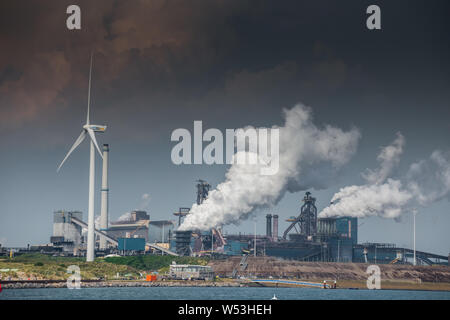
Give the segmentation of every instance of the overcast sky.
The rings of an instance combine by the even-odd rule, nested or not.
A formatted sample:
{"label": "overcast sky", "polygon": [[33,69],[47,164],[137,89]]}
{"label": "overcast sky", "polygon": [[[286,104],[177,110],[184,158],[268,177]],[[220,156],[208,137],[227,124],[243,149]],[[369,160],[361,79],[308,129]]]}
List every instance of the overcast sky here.
{"label": "overcast sky", "polygon": [[[320,210],[326,206],[335,192],[348,185],[362,183],[361,171],[378,166],[376,158],[381,147],[389,144],[400,130],[406,140],[405,150],[394,176],[403,174],[411,163],[428,157],[434,149],[450,150],[450,81],[449,2],[442,1],[375,1],[381,8],[382,30],[371,31],[366,28],[366,7],[374,1],[247,1],[243,0],[201,1],[46,1],[1,1],[0,10],[0,243],[7,246],[47,243],[52,231],[52,212],[57,209],[81,210],[87,220],[88,180],[88,143],[83,143],[57,175],[56,168],[80,132],[86,116],[89,55],[94,52],[91,119],[96,123],[108,125],[107,132],[98,136],[99,143],[110,143],[110,216],[112,220],[133,209],[148,209],[151,219],[174,219],[173,213],[180,207],[190,207],[195,200],[195,180],[202,178],[214,186],[224,180],[227,165],[173,165],[170,158],[172,131],[179,127],[193,130],[193,120],[203,120],[203,128],[239,128],[247,125],[260,126],[282,125],[282,108],[290,108],[299,102],[312,107],[316,125],[332,124],[345,130],[355,127],[362,133],[358,151],[325,190],[312,190]],[[417,249],[444,254],[450,252],[450,203],[446,199],[425,208],[419,208],[417,236]],[[390,242],[412,248],[412,217],[405,213],[399,221],[379,218],[360,219],[359,241]],[[286,218],[298,214],[303,193],[288,194],[270,212],[280,214],[280,234],[287,227]],[[82,11],[81,31],[66,29],[66,6],[77,3]],[[253,222],[247,221],[238,226],[225,226],[227,232],[252,233]],[[258,232],[264,233],[266,211],[257,215]],[[97,178],[96,213],[100,206],[100,174]],[[151,199],[148,204],[140,198],[148,193]],[[101,164],[97,160],[97,174]]]}

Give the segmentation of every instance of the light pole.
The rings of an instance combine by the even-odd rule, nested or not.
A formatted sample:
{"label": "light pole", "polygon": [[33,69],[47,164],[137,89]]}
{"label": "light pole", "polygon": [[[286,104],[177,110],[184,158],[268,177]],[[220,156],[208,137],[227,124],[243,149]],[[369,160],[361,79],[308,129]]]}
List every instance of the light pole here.
{"label": "light pole", "polygon": [[377,255],[377,244],[375,244],[375,256],[374,257],[375,263],[376,265]]}
{"label": "light pole", "polygon": [[256,221],[255,219],[254,228],[254,257],[256,257]]}
{"label": "light pole", "polygon": [[338,251],[337,262],[340,262],[340,240],[338,240]]}
{"label": "light pole", "polygon": [[413,264],[415,267],[417,263],[416,258],[416,219],[417,209],[414,208],[412,211],[413,213]]}

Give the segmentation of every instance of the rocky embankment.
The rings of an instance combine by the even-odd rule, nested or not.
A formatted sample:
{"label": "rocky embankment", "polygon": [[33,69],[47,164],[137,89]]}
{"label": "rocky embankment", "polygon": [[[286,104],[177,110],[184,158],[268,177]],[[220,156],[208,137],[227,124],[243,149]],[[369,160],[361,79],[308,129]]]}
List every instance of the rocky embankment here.
{"label": "rocky embankment", "polygon": [[[368,275],[366,272],[368,264],[358,263],[335,263],[313,262],[305,262],[279,259],[271,257],[249,257],[247,260],[248,265],[245,270],[241,270],[240,263],[242,257],[232,257],[226,260],[213,260],[209,262],[217,275],[230,277],[234,269],[238,270],[237,276],[249,277],[253,276],[266,278],[270,276],[276,278],[295,278],[305,280],[323,280],[327,279],[346,280],[367,280]],[[441,282],[450,283],[450,267],[446,266],[420,266],[387,264],[379,264],[382,280],[429,282]]]}
{"label": "rocky embankment", "polygon": [[[152,282],[146,281],[101,281],[85,282],[81,281],[81,288],[117,287],[195,287],[237,287],[241,285],[237,282],[224,282],[202,281],[156,281]],[[2,289],[17,289],[40,288],[67,288],[67,281],[7,281],[1,283]]]}

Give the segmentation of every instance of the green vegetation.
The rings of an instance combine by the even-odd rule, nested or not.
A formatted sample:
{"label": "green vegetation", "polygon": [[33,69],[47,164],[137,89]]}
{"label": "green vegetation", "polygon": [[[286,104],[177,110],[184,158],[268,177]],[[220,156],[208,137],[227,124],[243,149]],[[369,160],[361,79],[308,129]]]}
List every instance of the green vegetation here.
{"label": "green vegetation", "polygon": [[104,261],[110,263],[120,265],[125,265],[130,266],[136,269],[148,271],[152,271],[167,272],[170,264],[174,261],[178,264],[187,264],[206,265],[210,259],[206,258],[182,257],[165,256],[153,255],[146,255],[144,256],[136,256],[116,257],[112,257],[104,259]]}
{"label": "green vegetation", "polygon": [[128,278],[135,279],[141,278],[140,271],[130,266],[107,263],[102,259],[98,259],[94,262],[90,263],[85,262],[85,258],[69,257],[57,257],[41,254],[25,254],[9,259],[0,259],[0,269],[7,270],[0,273],[3,279],[11,278],[13,280],[40,279],[53,280],[60,280],[67,279],[71,274],[67,272],[67,267],[71,265],[79,266],[82,279],[116,279],[117,273],[121,277],[128,273]]}
{"label": "green vegetation", "polygon": [[11,259],[0,259],[0,269],[9,270],[0,272],[3,279],[10,278],[14,280],[38,279],[59,280],[67,279],[71,274],[67,273],[67,267],[71,265],[77,265],[80,269],[82,279],[116,279],[118,273],[120,278],[125,277],[129,279],[141,279],[143,274],[154,271],[158,271],[162,273],[168,272],[170,264],[174,261],[178,264],[191,264],[206,265],[208,262],[208,258],[179,257],[150,255],[142,256],[136,256],[101,258],[97,258],[94,262],[86,263],[85,258],[71,257],[55,257],[37,253],[20,255]]}
{"label": "green vegetation", "polygon": [[39,253],[30,253],[26,254],[20,255],[11,259],[7,258],[6,261],[17,263],[44,263],[42,264],[49,263],[68,263],[68,265],[73,264],[72,262],[78,262],[85,261],[85,259],[80,257],[64,257],[52,256]]}

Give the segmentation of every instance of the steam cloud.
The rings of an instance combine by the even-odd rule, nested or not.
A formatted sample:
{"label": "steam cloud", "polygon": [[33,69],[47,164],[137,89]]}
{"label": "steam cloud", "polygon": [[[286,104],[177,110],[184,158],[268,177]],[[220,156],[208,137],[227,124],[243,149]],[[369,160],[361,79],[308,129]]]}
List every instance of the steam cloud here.
{"label": "steam cloud", "polygon": [[398,218],[403,212],[412,210],[413,206],[424,205],[450,196],[450,152],[445,153],[439,150],[434,151],[429,158],[412,164],[404,178],[396,180],[388,178],[397,164],[403,151],[404,139],[400,132],[392,144],[382,149],[378,157],[380,168],[374,171],[369,170],[362,176],[368,184],[357,186],[350,186],[343,188],[333,196],[330,205],[320,212],[319,217],[343,216],[365,217],[370,216],[379,216],[385,218]]}
{"label": "steam cloud", "polygon": [[141,202],[139,208],[139,210],[148,210],[149,205],[151,200],[150,194],[146,193],[144,193],[141,197]]}
{"label": "steam cloud", "polygon": [[[94,225],[95,229],[100,230],[100,220],[101,216],[99,215],[97,216],[95,216]],[[82,234],[83,236],[87,234],[88,230],[87,228],[82,228]]]}
{"label": "steam cloud", "polygon": [[405,143],[405,139],[401,133],[397,133],[397,137],[392,144],[388,146],[383,148],[377,158],[380,163],[380,168],[374,171],[367,168],[367,172],[362,174],[363,178],[370,184],[378,184],[384,182],[390,175],[397,164],[399,163],[401,154],[403,153],[403,147]]}
{"label": "steam cloud", "polygon": [[411,165],[406,176],[409,190],[413,193],[420,205],[426,205],[432,202],[438,201],[446,198],[450,201],[450,151],[444,152],[440,150],[437,150],[432,153],[428,159],[420,161]]}
{"label": "steam cloud", "polygon": [[[150,202],[151,200],[150,194],[146,193],[144,193],[141,197],[141,201],[139,206],[139,210],[147,210]],[[117,219],[117,222],[128,222],[132,220],[131,212],[127,212],[123,214]]]}
{"label": "steam cloud", "polygon": [[131,213],[129,212],[127,212],[123,214],[118,218],[118,220],[116,221],[121,222],[131,221]]}
{"label": "steam cloud", "polygon": [[388,179],[386,183],[380,184],[356,186],[350,186],[343,188],[333,196],[331,205],[325,208],[319,215],[319,217],[344,216],[362,217],[373,216],[380,216],[386,218],[396,218],[401,215],[403,208],[409,201],[412,197],[411,193],[404,189],[401,182],[398,180]]}
{"label": "steam cloud", "polygon": [[[295,192],[311,188],[319,189],[325,187],[327,182],[343,165],[347,163],[356,150],[360,135],[356,128],[346,131],[327,125],[322,128],[317,127],[312,121],[311,109],[298,103],[293,109],[284,110],[285,125],[281,127],[272,127],[279,129],[279,171],[273,175],[260,175],[260,165],[241,165],[233,164],[226,174],[226,180],[218,185],[216,189],[211,191],[208,198],[201,205],[193,204],[190,213],[185,219],[179,230],[192,230],[196,229],[205,230],[222,225],[238,222],[249,217],[255,210],[275,205],[284,195],[286,191]],[[258,157],[256,153],[245,152],[248,157]],[[239,152],[233,156],[239,156]]]}

